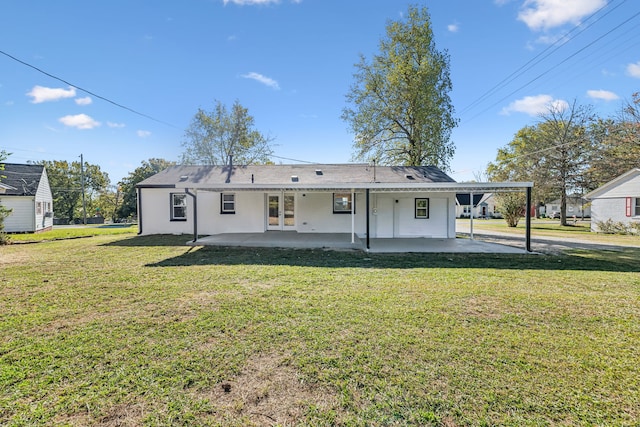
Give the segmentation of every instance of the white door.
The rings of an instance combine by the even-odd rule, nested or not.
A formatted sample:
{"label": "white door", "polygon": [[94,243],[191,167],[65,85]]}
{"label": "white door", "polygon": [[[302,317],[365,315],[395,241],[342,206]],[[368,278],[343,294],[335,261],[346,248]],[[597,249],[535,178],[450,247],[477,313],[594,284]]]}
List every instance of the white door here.
{"label": "white door", "polygon": [[267,230],[295,230],[295,195],[292,193],[283,193],[279,194],[267,194]]}
{"label": "white door", "polygon": [[394,237],[394,201],[392,198],[382,197],[378,197],[377,201],[376,216],[376,238],[390,238]]}

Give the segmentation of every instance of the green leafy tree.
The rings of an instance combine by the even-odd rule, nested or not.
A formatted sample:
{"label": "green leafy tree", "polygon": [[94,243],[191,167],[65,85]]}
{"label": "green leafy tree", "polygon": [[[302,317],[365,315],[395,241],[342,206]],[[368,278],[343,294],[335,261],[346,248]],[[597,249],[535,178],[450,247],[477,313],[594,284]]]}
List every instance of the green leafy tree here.
{"label": "green leafy tree", "polygon": [[[10,214],[12,210],[5,207],[0,204],[0,245],[8,244],[10,240],[8,236],[4,230],[4,221],[6,217]],[[4,169],[4,165],[2,162],[10,155],[4,150],[0,150],[0,183],[4,177],[1,173]]]}
{"label": "green leafy tree", "polygon": [[382,39],[379,46],[380,52],[369,62],[361,55],[354,77],[355,81],[346,97],[348,105],[343,111],[342,117],[349,125],[355,136],[354,147],[354,159],[365,161],[376,160],[381,164],[398,165],[433,165],[448,171],[455,149],[450,139],[452,129],[458,125],[449,93],[452,89],[449,68],[449,56],[447,52],[437,50],[427,8],[409,7],[406,20],[387,23],[386,38]]}
{"label": "green leafy tree", "polygon": [[578,106],[575,102],[569,106],[550,106],[547,112],[541,116],[541,120],[538,124],[521,129],[507,147],[499,150],[496,161],[489,164],[487,171],[492,180],[512,180],[533,181],[536,200],[548,200],[559,196],[561,203],[561,224],[566,225],[566,206],[568,193],[583,193],[586,187],[585,174],[593,148],[589,130],[593,117],[590,107]]}
{"label": "green leafy tree", "polygon": [[122,195],[122,201],[116,212],[116,216],[120,218],[129,218],[137,216],[137,195],[135,186],[140,182],[149,177],[167,168],[176,164],[175,162],[157,158],[152,158],[142,162],[140,166],[119,182],[119,190]]}
{"label": "green leafy tree", "polygon": [[[72,162],[62,161],[42,161],[38,163],[46,167],[49,180],[52,191],[54,207],[58,218],[63,218],[70,222],[77,218],[82,217],[82,173],[81,166],[79,161]],[[84,162],[84,178],[85,196],[88,216],[92,215],[95,208],[93,205],[94,200],[108,187],[109,181],[108,174],[102,171],[98,165],[94,165]]]}
{"label": "green leafy tree", "polygon": [[213,111],[198,110],[185,134],[182,144],[184,150],[181,163],[188,164],[221,165],[227,163],[232,155],[234,163],[243,165],[267,163],[273,152],[270,145],[271,139],[266,137],[254,128],[254,118],[248,114],[248,110],[235,101],[231,109],[227,109],[220,101],[216,101]]}
{"label": "green leafy tree", "polygon": [[509,227],[517,227],[520,219],[526,212],[526,198],[524,194],[520,193],[503,193],[495,195],[496,201],[496,210],[502,214],[506,222]]}

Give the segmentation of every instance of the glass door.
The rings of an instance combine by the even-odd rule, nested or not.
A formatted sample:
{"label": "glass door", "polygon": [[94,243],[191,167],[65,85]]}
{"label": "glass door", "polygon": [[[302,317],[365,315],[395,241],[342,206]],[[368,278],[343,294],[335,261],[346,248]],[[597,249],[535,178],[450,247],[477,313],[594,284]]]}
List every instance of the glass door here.
{"label": "glass door", "polygon": [[267,230],[295,230],[295,195],[291,193],[285,193],[281,194],[267,194]]}

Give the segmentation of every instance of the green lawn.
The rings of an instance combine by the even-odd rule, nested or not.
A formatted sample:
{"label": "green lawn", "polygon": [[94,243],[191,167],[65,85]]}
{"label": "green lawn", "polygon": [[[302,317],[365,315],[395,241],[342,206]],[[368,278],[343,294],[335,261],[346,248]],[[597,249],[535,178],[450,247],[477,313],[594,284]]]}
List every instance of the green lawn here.
{"label": "green lawn", "polygon": [[13,426],[255,425],[364,426],[440,425],[451,426],[639,425],[640,402],[640,248],[601,252],[577,251],[561,256],[533,255],[378,255],[365,253],[298,250],[201,248],[183,246],[189,236],[140,237],[127,234],[0,246],[0,425]]}

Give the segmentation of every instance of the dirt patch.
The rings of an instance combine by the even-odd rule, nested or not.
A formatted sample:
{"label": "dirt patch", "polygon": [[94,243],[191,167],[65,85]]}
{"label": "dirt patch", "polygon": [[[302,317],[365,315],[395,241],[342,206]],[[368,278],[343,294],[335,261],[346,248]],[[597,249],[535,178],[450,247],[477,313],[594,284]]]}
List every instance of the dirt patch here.
{"label": "dirt patch", "polygon": [[198,397],[209,399],[216,412],[212,415],[219,423],[264,426],[278,425],[283,426],[295,425],[308,414],[311,409],[318,413],[332,412],[338,419],[341,410],[336,396],[331,390],[305,381],[295,368],[288,365],[286,357],[281,355],[262,355],[248,361],[243,371],[237,376],[221,383]]}
{"label": "dirt patch", "polygon": [[499,312],[499,302],[497,299],[485,296],[476,296],[468,298],[464,301],[463,316],[484,319],[498,319],[503,313]]}
{"label": "dirt patch", "polygon": [[0,265],[22,264],[26,262],[30,259],[30,256],[24,253],[3,253],[0,257]]}

